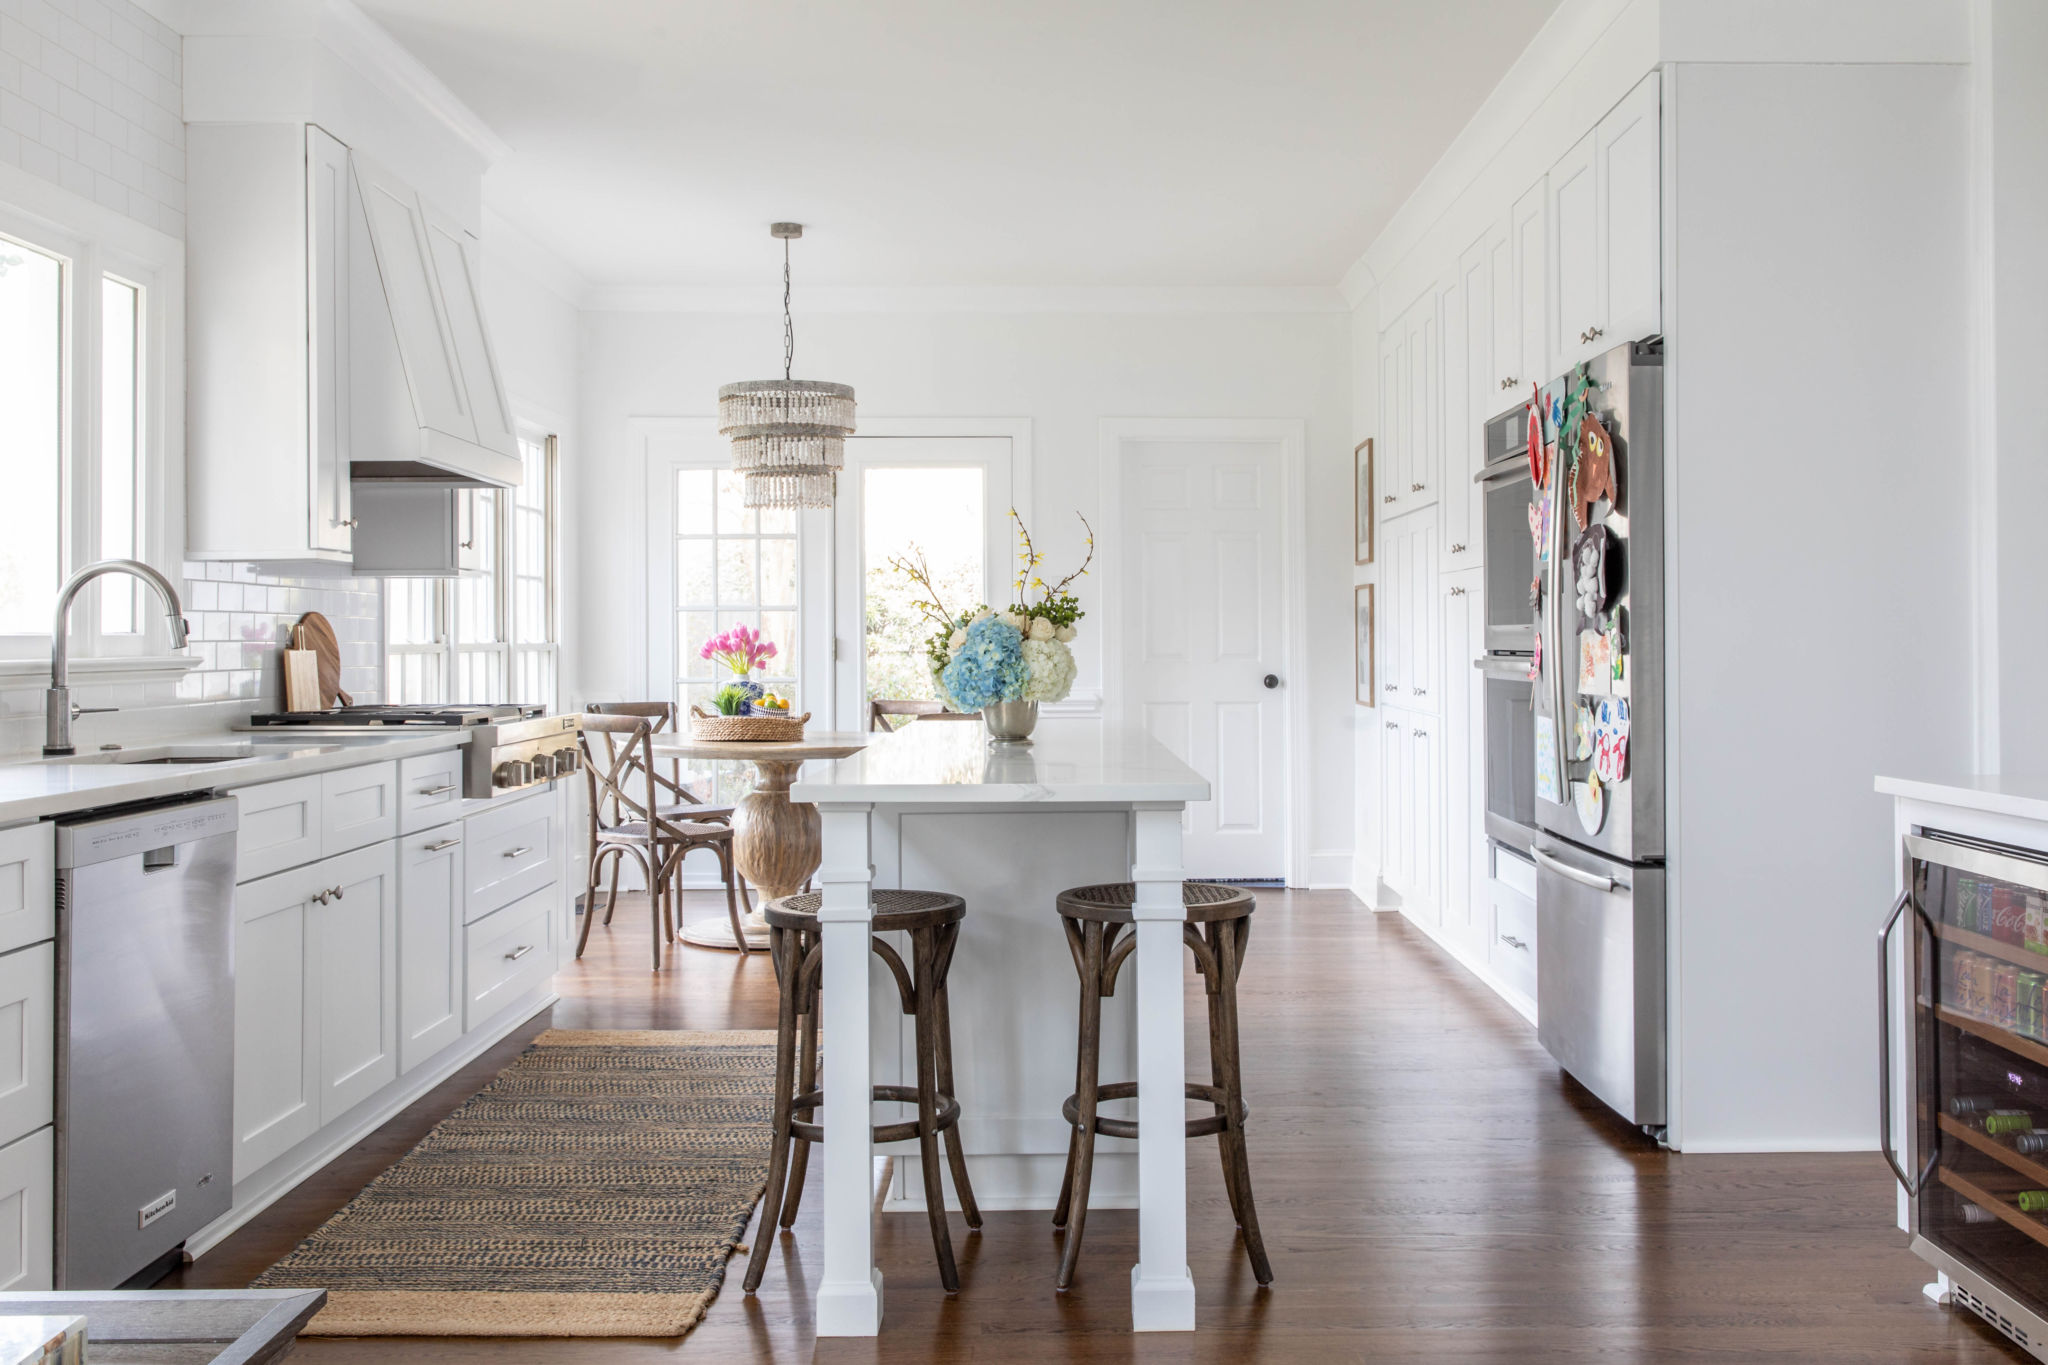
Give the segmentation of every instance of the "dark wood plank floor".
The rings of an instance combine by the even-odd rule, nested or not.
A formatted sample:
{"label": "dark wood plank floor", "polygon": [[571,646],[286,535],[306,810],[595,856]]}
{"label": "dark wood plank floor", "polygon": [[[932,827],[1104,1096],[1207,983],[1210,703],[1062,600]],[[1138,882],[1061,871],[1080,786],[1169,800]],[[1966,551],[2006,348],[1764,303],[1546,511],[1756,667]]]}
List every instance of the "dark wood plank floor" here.
{"label": "dark wood plank floor", "polygon": [[[1970,1317],[1931,1306],[1919,1292],[1929,1275],[1891,1224],[1891,1181],[1876,1155],[1670,1156],[1626,1128],[1555,1068],[1524,1022],[1398,917],[1369,915],[1340,893],[1263,893],[1244,976],[1245,1049],[1256,1198],[1278,1281],[1261,1293],[1236,1246],[1211,1140],[1190,1145],[1190,1257],[1201,1306],[1194,1336],[1130,1336],[1127,1275],[1135,1256],[1135,1213],[1095,1212],[1075,1289],[1062,1296],[1051,1287],[1059,1244],[1044,1213],[992,1213],[979,1236],[954,1225],[965,1290],[952,1300],[939,1291],[922,1214],[884,1217],[876,1243],[886,1277],[884,1334],[878,1341],[814,1341],[803,1294],[819,1268],[817,1162],[795,1236],[782,1238],[759,1296],[738,1291],[739,1259],[704,1322],[681,1342],[392,1340],[303,1342],[295,1359],[313,1365],[376,1361],[507,1362],[810,1360],[831,1362],[1674,1361],[2005,1361],[2026,1359]],[[767,961],[685,948],[659,978],[645,969],[645,905],[630,903],[558,982],[563,1001],[166,1284],[240,1287],[290,1248],[504,1065],[542,1028],[711,1028],[773,1026],[772,972]],[[722,905],[703,897],[688,914],[723,914]],[[1205,1046],[1196,1011],[1190,1049]]]}

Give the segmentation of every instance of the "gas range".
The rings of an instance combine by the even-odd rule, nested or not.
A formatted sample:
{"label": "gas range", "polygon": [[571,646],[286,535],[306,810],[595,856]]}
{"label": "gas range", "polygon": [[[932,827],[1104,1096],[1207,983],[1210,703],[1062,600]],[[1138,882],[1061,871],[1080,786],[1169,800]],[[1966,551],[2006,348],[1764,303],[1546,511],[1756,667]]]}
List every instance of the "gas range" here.
{"label": "gas range", "polygon": [[547,715],[543,707],[526,705],[472,705],[426,706],[391,705],[387,706],[353,706],[318,712],[256,713],[239,729],[327,735],[356,734],[386,730],[462,729],[469,735],[464,757],[463,794],[466,799],[486,798],[529,788],[580,770],[580,715]]}

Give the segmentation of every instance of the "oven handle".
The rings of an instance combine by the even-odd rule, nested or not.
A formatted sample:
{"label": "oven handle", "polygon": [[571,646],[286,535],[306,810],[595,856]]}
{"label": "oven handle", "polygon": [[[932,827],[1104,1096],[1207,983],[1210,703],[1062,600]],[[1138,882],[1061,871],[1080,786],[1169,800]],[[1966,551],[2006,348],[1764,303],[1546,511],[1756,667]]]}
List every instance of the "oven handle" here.
{"label": "oven handle", "polygon": [[1528,681],[1529,655],[1486,655],[1473,659],[1473,667],[1490,678],[1509,681]]}
{"label": "oven handle", "polygon": [[1926,914],[1915,901],[1910,887],[1899,894],[1878,933],[1879,1001],[1879,1062],[1880,1148],[1887,1164],[1909,1197],[1918,1197],[1938,1158],[1938,1146],[1930,1152],[1926,1163],[1916,1176],[1909,1176],[1901,1164],[1892,1140],[1892,1050],[1892,1030],[1889,947],[1892,934],[1904,912],[1911,907],[1916,922],[1926,922]]}

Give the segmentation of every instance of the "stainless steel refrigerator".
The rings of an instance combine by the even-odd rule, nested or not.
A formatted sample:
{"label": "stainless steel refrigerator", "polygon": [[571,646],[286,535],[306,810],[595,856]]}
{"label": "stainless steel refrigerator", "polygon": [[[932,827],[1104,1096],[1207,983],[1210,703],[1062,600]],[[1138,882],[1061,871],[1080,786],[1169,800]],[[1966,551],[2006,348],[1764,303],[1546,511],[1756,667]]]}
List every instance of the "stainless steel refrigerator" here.
{"label": "stainless steel refrigerator", "polygon": [[[1543,549],[1532,587],[1541,658],[1533,695],[1537,830],[1530,849],[1538,867],[1538,1015],[1540,1040],[1566,1070],[1632,1123],[1657,1133],[1666,1122],[1665,803],[1663,752],[1664,551],[1663,350],[1660,337],[1615,347],[1545,387],[1538,399],[1549,456],[1534,515]],[[1586,420],[1571,426],[1573,396],[1583,396]]]}

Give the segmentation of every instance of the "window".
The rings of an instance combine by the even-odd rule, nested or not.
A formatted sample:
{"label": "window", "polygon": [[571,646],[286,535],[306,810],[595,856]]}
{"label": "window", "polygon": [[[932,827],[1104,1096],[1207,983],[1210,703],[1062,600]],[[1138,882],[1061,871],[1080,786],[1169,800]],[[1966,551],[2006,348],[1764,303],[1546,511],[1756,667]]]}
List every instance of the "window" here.
{"label": "window", "polygon": [[518,440],[523,476],[517,490],[470,490],[474,562],[480,566],[452,579],[392,578],[385,584],[386,700],[400,704],[531,702],[551,709],[558,704],[558,648],[556,629],[557,562],[555,528],[557,438],[523,431]]}
{"label": "window", "polygon": [[989,599],[984,587],[985,558],[984,471],[980,467],[926,464],[897,467],[871,465],[860,469],[860,514],[862,519],[864,682],[866,699],[935,699],[926,642],[936,627],[914,603],[924,599],[924,590],[891,565],[893,561],[922,562],[944,610],[956,614]]}
{"label": "window", "polygon": [[705,641],[741,623],[754,628],[777,647],[777,655],[755,677],[765,688],[793,688],[797,675],[799,565],[796,517],[792,510],[750,509],[743,507],[743,476],[731,470],[682,468],[675,471],[676,661],[674,696],[682,709],[697,704],[711,710],[711,698],[725,680],[700,652]]}
{"label": "window", "polygon": [[67,393],[65,383],[65,298],[68,261],[16,240],[0,238],[0,447],[8,451],[8,496],[0,502],[0,633],[30,636],[46,630],[65,564],[63,541]]}

